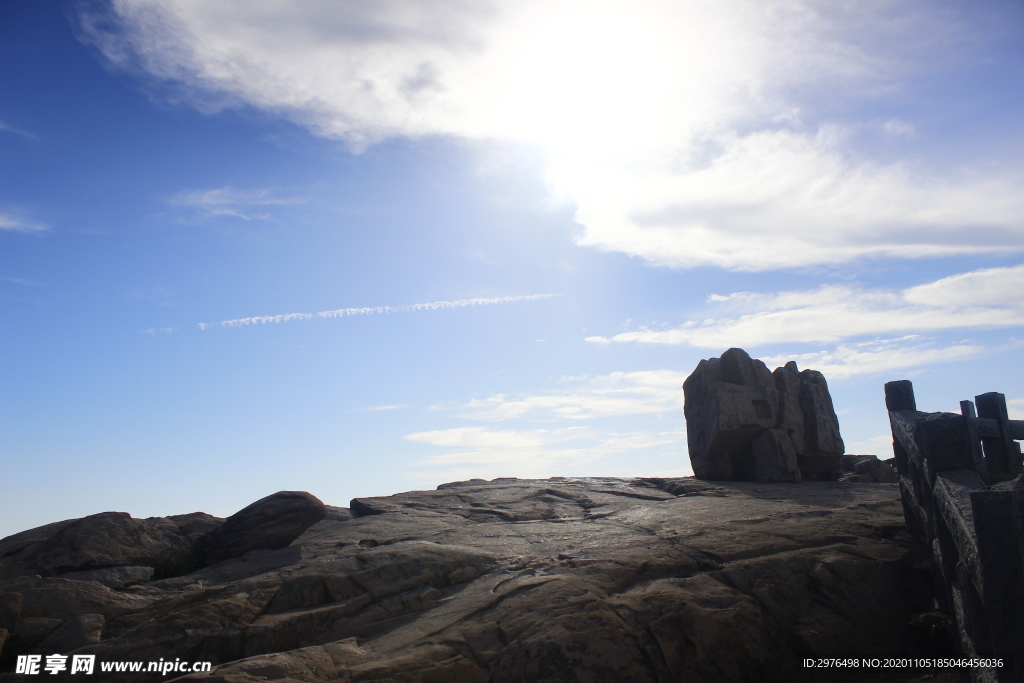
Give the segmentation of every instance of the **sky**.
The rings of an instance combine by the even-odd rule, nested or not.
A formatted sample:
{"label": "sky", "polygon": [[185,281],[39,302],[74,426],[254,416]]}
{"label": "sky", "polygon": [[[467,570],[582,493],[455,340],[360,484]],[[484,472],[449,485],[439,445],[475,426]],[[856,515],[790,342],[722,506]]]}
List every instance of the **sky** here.
{"label": "sky", "polygon": [[1012,418],[1024,419],[1024,8],[1011,1],[591,0],[248,0],[12,0],[0,10],[0,535],[112,509],[143,517],[202,511],[224,517],[277,490],[307,490],[331,505],[472,478],[576,476],[690,476],[680,384],[701,360],[740,346],[772,368],[791,360],[826,374],[848,452],[891,456],[883,383],[911,378],[922,410],[958,410],[959,401],[993,390],[1006,394]]}

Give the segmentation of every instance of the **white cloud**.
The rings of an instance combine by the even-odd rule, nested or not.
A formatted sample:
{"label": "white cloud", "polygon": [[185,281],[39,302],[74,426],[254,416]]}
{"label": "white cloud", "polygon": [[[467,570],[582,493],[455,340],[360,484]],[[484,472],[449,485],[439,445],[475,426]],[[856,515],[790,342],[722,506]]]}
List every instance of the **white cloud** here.
{"label": "white cloud", "polygon": [[904,291],[904,299],[910,303],[936,307],[1011,306],[1024,307],[1024,264],[1013,267],[989,268],[950,276],[934,282],[912,287]]}
{"label": "white cloud", "polygon": [[546,393],[513,397],[497,395],[482,399],[474,399],[462,406],[462,417],[479,420],[498,421],[513,419],[527,416],[561,420],[575,420],[645,414],[682,413],[682,385],[687,373],[666,370],[616,372],[592,378],[565,378],[562,383],[571,384],[570,388]]}
{"label": "white cloud", "polygon": [[1020,420],[1024,420],[1024,398],[1017,399],[1008,399],[1007,404],[1008,414],[1010,419]]}
{"label": "white cloud", "polygon": [[178,331],[178,328],[172,327],[167,327],[165,328],[153,328],[145,330],[141,330],[139,334],[146,334],[144,335],[154,336],[158,334],[169,334]]}
{"label": "white cloud", "polygon": [[971,359],[1017,347],[1015,343],[992,348],[966,339],[944,344],[916,333],[1024,327],[1024,265],[1002,268],[991,268],[963,273],[899,291],[861,288],[849,285],[826,285],[813,290],[766,293],[738,292],[726,296],[713,294],[707,298],[710,310],[704,320],[690,320],[677,327],[668,329],[639,328],[609,337],[591,335],[586,341],[604,344],[631,342],[678,345],[725,350],[730,347],[752,348],[771,344],[826,344],[827,349],[761,357],[770,367],[794,360],[802,367],[811,367],[836,380],[858,374],[877,373]]}
{"label": "white cloud", "polygon": [[232,216],[248,220],[260,219],[264,220],[270,218],[270,213],[252,211],[254,207],[295,204],[304,202],[304,199],[278,196],[274,188],[265,188],[240,190],[226,186],[222,188],[207,190],[190,190],[175,195],[171,200],[172,204],[196,209],[210,216]]}
{"label": "white cloud", "polygon": [[596,343],[633,342],[687,345],[706,348],[751,347],[767,344],[797,342],[835,342],[860,336],[959,329],[992,329],[1024,326],[1024,264],[1014,267],[985,269],[957,275],[901,291],[866,289],[845,285],[826,285],[817,289],[764,294],[744,292],[731,294],[726,297],[713,295],[710,300],[721,317],[710,317],[700,322],[691,320],[676,328],[665,330],[640,329],[607,337],[593,336],[586,339]]}
{"label": "white cloud", "polygon": [[828,379],[843,379],[854,375],[882,373],[897,369],[920,367],[934,364],[961,361],[979,357],[994,352],[991,348],[982,345],[963,342],[945,346],[938,346],[933,342],[914,335],[903,338],[867,341],[854,344],[840,344],[830,350],[796,354],[760,357],[770,367],[778,367],[793,359],[801,367],[821,371]]}
{"label": "white cloud", "polygon": [[37,232],[47,230],[49,226],[20,217],[10,213],[0,212],[0,230],[8,230],[22,232]]}
{"label": "white cloud", "polygon": [[409,311],[450,309],[524,301],[542,300],[558,296],[558,294],[539,294],[489,298],[479,298],[423,303],[395,307],[387,306],[337,309],[313,313],[294,313],[226,320],[219,323],[198,323],[199,329],[204,330],[214,326],[232,327],[289,322],[297,320],[325,319],[351,316],[389,313]]}
{"label": "white cloud", "polygon": [[[548,428],[499,427],[495,425],[462,427],[409,434],[406,439],[442,448],[444,452],[421,461],[423,478],[447,480],[507,476],[538,478],[553,476],[686,476],[693,474],[688,465],[682,413],[682,383],[687,374],[668,370],[617,372],[595,377],[565,377],[558,383],[566,388],[511,398],[504,394],[470,401],[457,407],[458,417],[477,421],[506,422],[525,419],[550,424]],[[607,417],[646,416],[632,419],[629,431],[609,431]],[[677,429],[637,429],[644,419],[648,425],[670,424]],[[664,423],[657,418],[664,413],[675,417]],[[594,420],[582,426],[581,420]]]}
{"label": "white cloud", "polygon": [[813,136],[789,131],[762,131],[746,135],[723,135],[716,140],[722,152],[706,167],[673,174],[657,168],[643,172],[576,169],[561,181],[580,206],[576,218],[587,227],[579,243],[642,257],[658,265],[689,267],[705,264],[747,270],[839,263],[865,257],[920,257],[1001,252],[1024,249],[1024,197],[1016,190],[1024,181],[1024,174],[980,179],[967,177],[934,178],[903,165],[848,161],[848,151],[828,130]]}
{"label": "white cloud", "polygon": [[[357,147],[393,136],[453,135],[482,140],[521,141],[544,150],[552,195],[576,204],[580,244],[636,255],[656,264],[683,267],[705,264],[751,270],[844,262],[870,256],[915,257],[1024,249],[1024,195],[1019,192],[1023,169],[986,170],[985,159],[967,159],[963,172],[904,162],[879,162],[865,155],[849,132],[860,111],[885,112],[887,99],[919,72],[939,73],[970,62],[979,35],[992,43],[994,34],[970,23],[990,21],[998,6],[958,16],[923,2],[822,3],[811,0],[736,0],[732,2],[655,0],[380,0],[371,3],[319,0],[113,0],[110,17],[82,14],[85,31],[111,61],[172,84],[200,107],[250,105],[291,118],[322,135],[347,140]],[[803,124],[802,113],[827,100],[837,119],[833,124]],[[915,122],[890,118],[879,135],[914,135]]]}
{"label": "white cloud", "polygon": [[418,463],[425,468],[423,476],[450,480],[475,477],[488,478],[501,477],[544,478],[552,476],[636,476],[650,472],[629,471],[622,459],[613,464],[601,465],[601,461],[614,456],[659,449],[675,459],[685,460],[685,438],[682,431],[660,432],[601,433],[578,427],[555,429],[518,430],[514,429],[497,430],[486,427],[462,427],[409,434],[405,439],[446,449],[444,453],[423,459]]}
{"label": "white cloud", "polygon": [[365,410],[373,412],[386,411],[390,411],[394,410],[407,408],[412,407],[408,404],[396,404],[392,405],[367,406]]}

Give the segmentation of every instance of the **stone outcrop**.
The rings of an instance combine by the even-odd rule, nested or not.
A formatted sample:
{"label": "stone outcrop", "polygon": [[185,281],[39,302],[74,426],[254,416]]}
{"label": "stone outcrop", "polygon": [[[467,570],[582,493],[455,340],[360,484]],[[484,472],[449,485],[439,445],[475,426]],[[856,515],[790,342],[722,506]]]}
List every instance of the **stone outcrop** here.
{"label": "stone outcrop", "polygon": [[[906,533],[896,485],[830,482],[714,484],[693,479],[576,479],[461,481],[428,491],[353,500],[350,509],[327,507],[326,515],[286,547],[255,549],[183,575],[114,589],[93,580],[32,576],[0,579],[0,629],[12,621],[19,638],[4,648],[0,671],[12,672],[14,654],[60,645],[62,654],[93,654],[103,661],[210,660],[215,671],[175,679],[199,683],[447,681],[764,681],[837,680],[832,670],[819,679],[796,665],[801,656],[942,651],[915,624],[926,623],[932,599],[926,549]],[[167,681],[160,674],[106,672],[104,681]],[[1,672],[2,683],[35,679]],[[47,680],[76,680],[73,676],[46,676]]]}
{"label": "stone outcrop", "polygon": [[16,535],[0,541],[0,576],[31,572],[49,576],[59,575],[64,572],[127,565],[143,565],[166,570],[176,565],[187,566],[189,558],[189,545],[181,536],[173,523],[161,518],[134,519],[126,512],[104,512],[68,522],[59,527],[52,525],[43,528],[54,532],[44,537],[38,537],[30,533]]}
{"label": "stone outcrop", "polygon": [[198,538],[193,546],[193,554],[201,564],[208,565],[238,557],[252,550],[263,549],[276,550],[287,546],[311,526],[328,515],[326,508],[320,500],[306,492],[282,491],[263,498],[231,516],[212,531]]}
{"label": "stone outcrop", "polygon": [[[73,572],[111,570],[94,576],[103,583],[145,580],[143,573],[160,577],[183,573],[195,568],[191,554],[192,538],[171,518],[134,519],[126,512],[105,512],[82,518],[55,523],[17,534],[0,540],[0,578],[29,574],[56,576]],[[185,529],[190,529],[202,519],[206,530],[220,525],[224,521],[201,512],[177,517],[189,519]]]}
{"label": "stone outcrop", "polygon": [[[94,582],[113,589],[189,573],[199,567],[236,557],[254,550],[273,550],[285,547],[329,512],[323,503],[308,493],[282,491],[260,500],[225,520],[201,512],[163,517],[136,519],[123,512],[106,512],[47,525],[0,539],[0,580],[24,576],[60,577],[77,581]],[[4,601],[0,592],[0,628],[12,629],[13,625],[5,626]]]}
{"label": "stone outcrop", "polygon": [[930,550],[939,606],[951,619],[951,635],[958,652],[966,656],[1003,655],[1007,666],[973,671],[970,679],[978,683],[1015,683],[1024,680],[1024,479],[1021,450],[1015,440],[1024,439],[1024,421],[1008,420],[1004,396],[994,392],[976,396],[977,411],[972,401],[961,401],[961,414],[918,411],[911,381],[901,380],[884,385],[904,511],[908,528],[924,536]]}
{"label": "stone outcrop", "polygon": [[792,482],[804,480],[836,480],[840,474],[840,459],[845,449],[824,375],[814,370],[799,371],[793,360],[771,373],[762,361],[753,359],[742,349],[731,348],[719,358],[703,359],[683,384],[689,455],[695,475],[703,480],[726,481]]}

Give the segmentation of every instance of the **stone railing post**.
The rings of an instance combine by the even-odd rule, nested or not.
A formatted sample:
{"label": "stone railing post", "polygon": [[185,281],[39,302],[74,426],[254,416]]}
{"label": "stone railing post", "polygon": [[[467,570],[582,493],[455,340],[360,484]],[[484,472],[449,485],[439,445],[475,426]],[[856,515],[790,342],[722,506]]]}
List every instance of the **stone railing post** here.
{"label": "stone railing post", "polygon": [[1019,474],[1021,470],[1021,452],[1019,444],[1014,440],[1009,421],[1005,398],[1003,394],[996,392],[989,392],[975,397],[978,417],[995,420],[998,424],[999,436],[981,438],[988,470],[996,474]]}

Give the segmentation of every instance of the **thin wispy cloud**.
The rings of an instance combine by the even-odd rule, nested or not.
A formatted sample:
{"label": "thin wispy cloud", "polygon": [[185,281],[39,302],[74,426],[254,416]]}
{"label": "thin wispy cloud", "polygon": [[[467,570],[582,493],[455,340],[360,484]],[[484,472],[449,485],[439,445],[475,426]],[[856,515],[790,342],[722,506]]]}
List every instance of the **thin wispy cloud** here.
{"label": "thin wispy cloud", "polygon": [[37,232],[48,230],[48,226],[44,224],[13,213],[0,211],[0,230],[7,230],[26,233]]}
{"label": "thin wispy cloud", "polygon": [[197,323],[202,331],[215,326],[226,327],[241,327],[253,325],[274,324],[304,320],[341,318],[351,316],[382,314],[417,311],[450,309],[490,305],[515,302],[549,299],[561,295],[552,293],[548,294],[527,295],[489,298],[475,298],[414,304],[394,307],[386,306],[334,309],[315,313],[292,313],[267,316],[256,316],[222,321],[218,323]]}
{"label": "thin wispy cloud", "polygon": [[169,334],[179,331],[179,328],[173,327],[166,327],[164,328],[152,328],[140,331],[139,333],[150,336]]}
{"label": "thin wispy cloud", "polygon": [[14,134],[25,138],[31,140],[37,139],[35,135],[31,133],[13,126],[3,121],[0,121],[0,132],[5,132]]}
{"label": "thin wispy cloud", "polygon": [[[523,143],[543,151],[551,196],[575,205],[581,245],[631,254],[656,264],[682,268],[708,264],[742,271],[843,263],[870,257],[914,258],[1024,250],[1024,164],[1011,160],[996,166],[981,152],[964,151],[960,160],[936,165],[918,157],[879,157],[862,139],[930,144],[913,117],[886,118],[921,75],[953,74],[998,59],[999,46],[1015,38],[1012,6],[996,3],[937,11],[925,0],[836,3],[795,0],[700,1],[616,0],[594,4],[585,0],[398,0],[342,4],[327,0],[232,2],[228,0],[118,0],[104,17],[82,12],[83,31],[113,63],[173,85],[175,93],[189,93],[195,106],[253,106],[291,119],[320,135],[348,141],[355,149],[389,138],[440,135]],[[214,197],[197,199],[216,212],[251,215]],[[804,121],[805,112],[830,111],[835,118]]]}
{"label": "thin wispy cloud", "polygon": [[35,281],[18,278],[7,276],[0,276],[0,281],[2,281],[23,286],[32,287],[37,286],[38,283]]}
{"label": "thin wispy cloud", "polygon": [[207,190],[191,190],[180,193],[171,198],[170,202],[175,205],[194,209],[207,216],[231,216],[247,220],[265,220],[271,218],[271,213],[259,212],[259,207],[278,206],[304,203],[303,198],[279,196],[277,188],[236,189],[228,186]]}
{"label": "thin wispy cloud", "polygon": [[410,404],[395,404],[392,405],[367,406],[365,410],[373,412],[390,411],[412,407]]}

